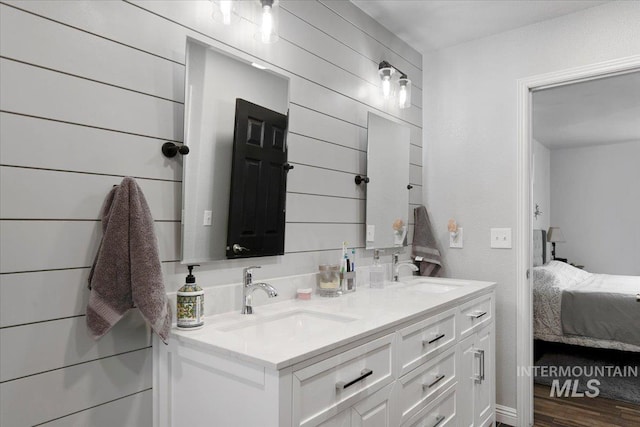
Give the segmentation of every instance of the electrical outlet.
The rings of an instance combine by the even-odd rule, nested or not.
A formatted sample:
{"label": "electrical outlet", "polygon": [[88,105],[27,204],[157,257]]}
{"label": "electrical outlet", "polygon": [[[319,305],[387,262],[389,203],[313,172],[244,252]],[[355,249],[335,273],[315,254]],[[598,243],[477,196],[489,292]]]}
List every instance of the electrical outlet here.
{"label": "electrical outlet", "polygon": [[367,225],[366,228],[366,241],[371,242],[375,241],[375,225]]}
{"label": "electrical outlet", "polygon": [[212,224],[212,211],[210,210],[206,210],[204,211],[203,222],[203,226],[211,226]]}
{"label": "electrical outlet", "polygon": [[491,237],[490,248],[512,248],[511,228],[491,228]]}
{"label": "electrical outlet", "polygon": [[450,235],[450,242],[449,244],[450,248],[463,248],[463,230],[462,226],[457,228],[457,233],[449,233]]}

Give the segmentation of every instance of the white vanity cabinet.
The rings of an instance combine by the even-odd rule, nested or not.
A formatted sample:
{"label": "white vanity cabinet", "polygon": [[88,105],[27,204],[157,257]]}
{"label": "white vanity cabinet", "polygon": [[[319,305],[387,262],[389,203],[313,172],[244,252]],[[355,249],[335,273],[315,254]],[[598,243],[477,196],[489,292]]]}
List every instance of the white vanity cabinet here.
{"label": "white vanity cabinet", "polygon": [[[293,425],[307,427],[321,425],[333,415],[353,406],[382,388],[394,382],[392,359],[394,335],[390,334],[293,372],[292,379],[292,411]],[[390,396],[390,392],[383,392],[379,399],[379,405],[387,406]],[[356,417],[362,412],[356,408],[351,418]],[[368,419],[363,414],[362,419]],[[366,408],[367,403],[362,402]]]}
{"label": "white vanity cabinet", "polygon": [[235,427],[307,427],[320,426],[343,427],[359,426],[396,427],[421,426],[427,427],[486,426],[495,421],[493,292],[492,287],[468,297],[444,303],[423,315],[416,315],[375,330],[369,335],[361,335],[351,343],[311,352],[307,359],[300,359],[277,370],[228,351],[215,351],[191,339],[172,338],[169,345],[154,344],[154,427],[206,426]]}
{"label": "white vanity cabinet", "polygon": [[460,427],[467,427],[488,426],[494,421],[495,405],[495,359],[494,355],[495,343],[495,331],[493,320],[493,298],[484,297],[473,301],[465,305],[461,309],[462,324],[461,333],[463,337],[458,345],[458,349],[460,372],[460,380],[458,384],[458,394],[460,401],[465,402],[461,407],[458,414]]}

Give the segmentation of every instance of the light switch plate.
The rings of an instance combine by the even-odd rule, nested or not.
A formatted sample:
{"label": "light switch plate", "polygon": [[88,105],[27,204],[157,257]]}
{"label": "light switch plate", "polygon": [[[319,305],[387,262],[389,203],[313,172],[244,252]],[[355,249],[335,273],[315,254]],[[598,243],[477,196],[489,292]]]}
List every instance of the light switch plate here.
{"label": "light switch plate", "polygon": [[449,233],[450,235],[450,245],[449,243],[450,248],[463,248],[463,229],[462,227],[458,227],[457,232],[457,234]]}
{"label": "light switch plate", "polygon": [[491,237],[490,248],[512,248],[512,232],[511,228],[491,228]]}

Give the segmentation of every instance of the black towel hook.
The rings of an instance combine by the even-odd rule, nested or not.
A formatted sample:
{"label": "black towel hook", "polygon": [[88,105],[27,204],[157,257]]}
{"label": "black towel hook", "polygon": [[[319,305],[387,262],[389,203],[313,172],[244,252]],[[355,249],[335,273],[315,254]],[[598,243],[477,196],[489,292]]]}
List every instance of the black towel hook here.
{"label": "black towel hook", "polygon": [[357,175],[355,177],[355,181],[356,185],[359,185],[364,182],[366,184],[370,182],[370,181],[369,177],[365,176]]}
{"label": "black towel hook", "polygon": [[165,142],[162,147],[162,152],[166,157],[170,158],[174,157],[179,153],[183,155],[187,155],[190,151],[187,145],[183,145],[179,146],[172,142]]}

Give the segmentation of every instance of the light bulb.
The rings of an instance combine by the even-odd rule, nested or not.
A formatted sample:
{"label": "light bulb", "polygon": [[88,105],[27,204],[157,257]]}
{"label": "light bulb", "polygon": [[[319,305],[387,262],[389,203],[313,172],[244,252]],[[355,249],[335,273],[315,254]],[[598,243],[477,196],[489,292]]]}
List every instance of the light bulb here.
{"label": "light bulb", "polygon": [[378,72],[381,79],[382,85],[382,91],[384,99],[388,99],[391,93],[391,78],[396,70],[384,61],[380,63]]}
{"label": "light bulb", "polygon": [[405,105],[407,98],[407,92],[406,87],[405,85],[401,85],[399,91],[399,106],[402,107]]}
{"label": "light bulb", "polygon": [[411,108],[411,81],[404,74],[398,81],[399,87],[398,106],[402,109]]}
{"label": "light bulb", "polygon": [[220,10],[222,15],[223,23],[225,25],[229,25],[231,24],[232,2],[231,0],[220,0],[219,5]]}
{"label": "light bulb", "polygon": [[389,98],[391,89],[390,78],[390,76],[384,76],[382,80],[382,90],[384,98],[387,99]]}
{"label": "light bulb", "polygon": [[262,10],[262,18],[261,33],[262,43],[269,43],[271,38],[271,34],[273,30],[273,18],[271,5],[267,4],[264,4]]}

